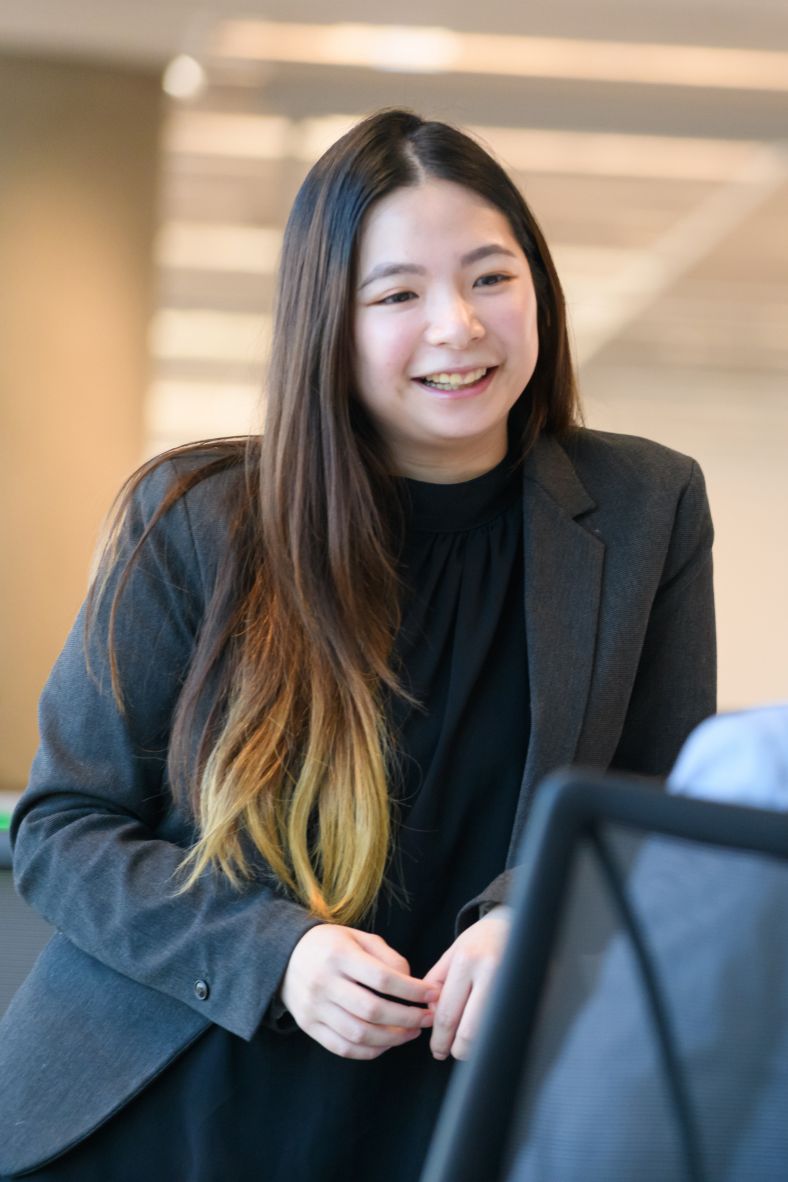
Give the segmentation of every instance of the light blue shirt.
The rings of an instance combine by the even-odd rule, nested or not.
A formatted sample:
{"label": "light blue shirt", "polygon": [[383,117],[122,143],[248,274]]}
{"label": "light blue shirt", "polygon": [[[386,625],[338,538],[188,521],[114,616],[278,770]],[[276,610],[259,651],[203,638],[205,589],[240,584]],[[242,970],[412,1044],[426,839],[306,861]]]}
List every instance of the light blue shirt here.
{"label": "light blue shirt", "polygon": [[727,803],[746,805],[788,811],[788,702],[711,717],[696,728],[684,744],[668,780],[669,792]]}

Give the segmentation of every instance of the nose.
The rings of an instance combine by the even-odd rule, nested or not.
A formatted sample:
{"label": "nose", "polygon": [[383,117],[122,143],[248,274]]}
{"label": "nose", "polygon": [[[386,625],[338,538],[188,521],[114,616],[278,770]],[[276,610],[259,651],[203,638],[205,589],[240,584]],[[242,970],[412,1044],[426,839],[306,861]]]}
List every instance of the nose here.
{"label": "nose", "polygon": [[472,342],[484,337],[485,331],[474,306],[460,292],[454,292],[434,302],[429,310],[429,320],[424,334],[426,342],[432,346],[446,346],[456,349],[462,349]]}

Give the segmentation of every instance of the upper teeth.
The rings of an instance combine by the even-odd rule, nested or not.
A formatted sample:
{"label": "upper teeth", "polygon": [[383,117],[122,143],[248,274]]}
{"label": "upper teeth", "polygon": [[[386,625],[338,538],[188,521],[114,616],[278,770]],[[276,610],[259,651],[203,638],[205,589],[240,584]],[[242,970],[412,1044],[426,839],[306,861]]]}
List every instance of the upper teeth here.
{"label": "upper teeth", "polygon": [[487,373],[487,367],[482,367],[466,373],[462,374],[456,372],[452,373],[443,372],[427,375],[422,380],[434,385],[444,386],[448,388],[457,388],[477,382]]}

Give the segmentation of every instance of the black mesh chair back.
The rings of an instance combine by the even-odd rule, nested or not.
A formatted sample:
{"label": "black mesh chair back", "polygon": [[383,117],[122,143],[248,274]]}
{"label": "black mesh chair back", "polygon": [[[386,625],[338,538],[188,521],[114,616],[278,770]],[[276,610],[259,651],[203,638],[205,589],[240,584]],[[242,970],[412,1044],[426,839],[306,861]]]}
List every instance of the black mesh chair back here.
{"label": "black mesh chair back", "polygon": [[788,1178],[788,815],[764,810],[715,804],[667,795],[637,780],[567,771],[550,778],[537,792],[522,849],[510,942],[472,1059],[455,1072],[421,1182],[774,1182]]}

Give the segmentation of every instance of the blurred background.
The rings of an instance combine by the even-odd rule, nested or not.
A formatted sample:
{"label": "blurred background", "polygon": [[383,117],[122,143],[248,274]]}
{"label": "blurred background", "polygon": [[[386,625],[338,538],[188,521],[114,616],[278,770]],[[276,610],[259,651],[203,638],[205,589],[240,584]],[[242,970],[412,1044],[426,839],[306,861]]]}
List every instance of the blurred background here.
{"label": "blurred background", "polygon": [[475,129],[512,172],[543,225],[566,290],[587,421],[593,427],[649,436],[697,457],[705,470],[715,520],[721,706],[730,708],[788,696],[788,545],[788,7],[783,0],[571,0],[518,4],[511,0],[403,0],[394,8],[360,0],[237,0],[2,0],[0,10],[0,545],[0,815],[24,784],[36,740],[35,700],[81,599],[101,520],[122,480],[147,454],[190,439],[256,427],[281,229],[293,195],[311,161],[356,118],[380,105],[404,105]]}

